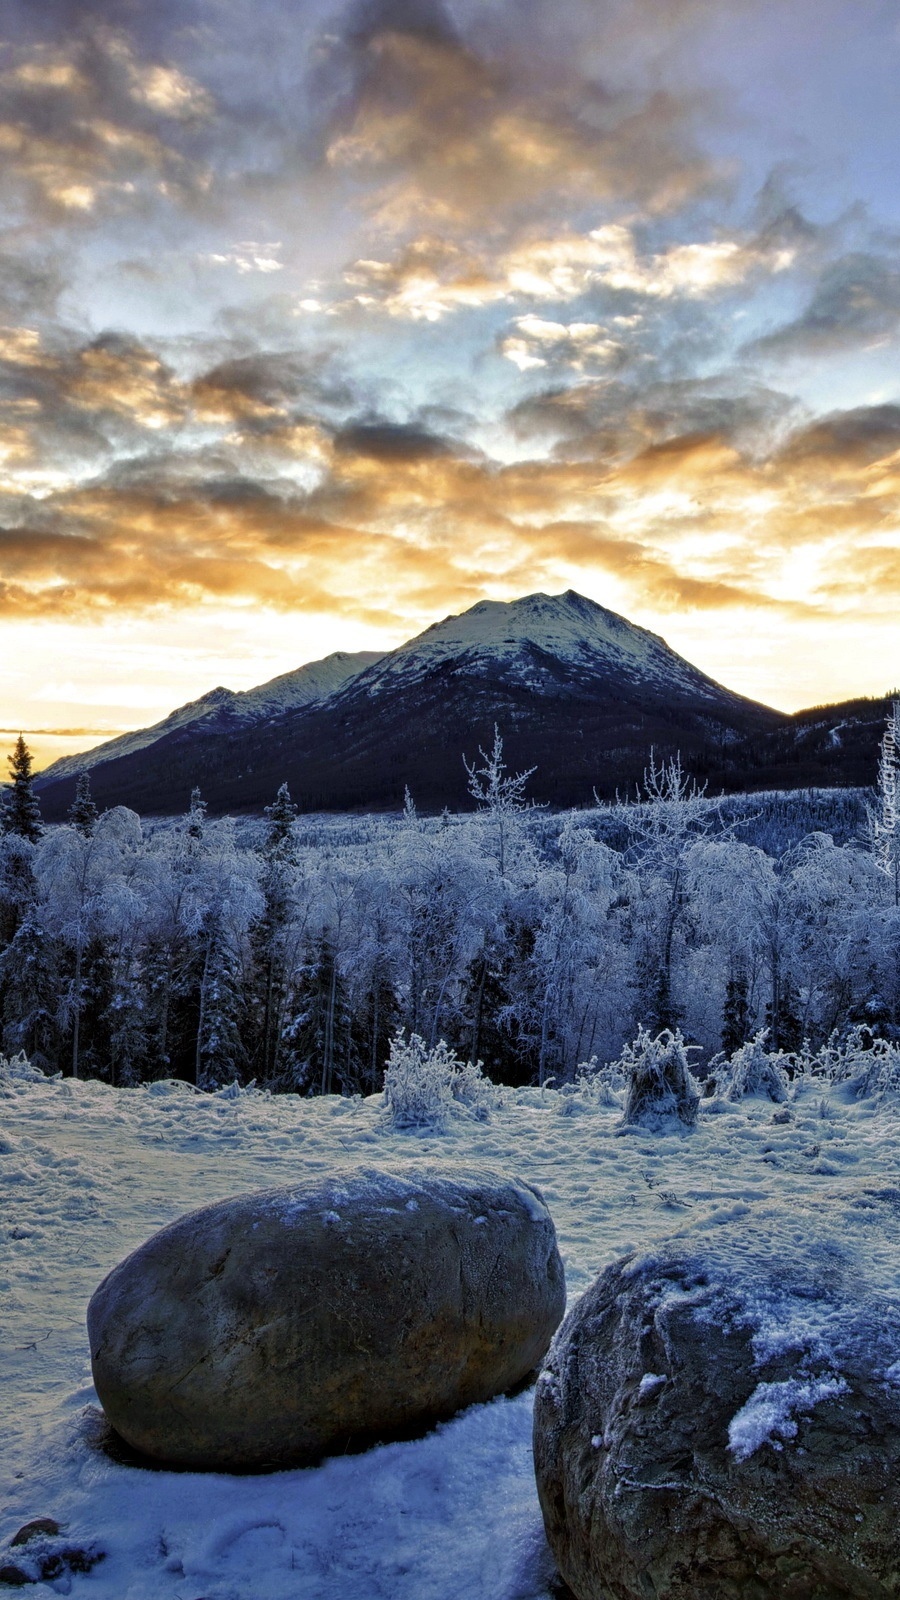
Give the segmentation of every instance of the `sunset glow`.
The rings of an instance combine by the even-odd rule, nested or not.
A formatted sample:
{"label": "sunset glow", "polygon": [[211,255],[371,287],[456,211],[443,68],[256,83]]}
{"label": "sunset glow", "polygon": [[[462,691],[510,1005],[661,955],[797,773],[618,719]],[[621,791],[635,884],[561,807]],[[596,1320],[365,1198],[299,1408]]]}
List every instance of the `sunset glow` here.
{"label": "sunset glow", "polygon": [[642,624],[729,687],[784,709],[889,690],[900,681],[900,193],[896,181],[900,31],[894,6],[874,0],[378,0],[239,3],[9,0],[0,35],[0,722],[28,735],[40,763],[158,718],[220,682],[240,690],[337,649],[388,648],[476,600],[574,588]]}

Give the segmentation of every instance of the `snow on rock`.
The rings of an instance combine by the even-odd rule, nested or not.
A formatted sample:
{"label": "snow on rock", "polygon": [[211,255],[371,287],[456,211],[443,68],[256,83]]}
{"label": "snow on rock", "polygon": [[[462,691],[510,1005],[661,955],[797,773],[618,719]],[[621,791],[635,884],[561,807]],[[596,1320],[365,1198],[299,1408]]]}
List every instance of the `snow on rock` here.
{"label": "snow on rock", "polygon": [[741,1410],[732,1418],[728,1428],[729,1448],[739,1461],[744,1461],[764,1444],[770,1444],[776,1449],[782,1449],[781,1441],[795,1440],[798,1433],[797,1413],[808,1415],[820,1401],[848,1393],[848,1386],[842,1378],[826,1376],[807,1380],[790,1379],[785,1382],[759,1383]]}
{"label": "snow on rock", "polygon": [[[895,1246],[898,1200],[896,1189],[867,1186],[842,1192],[825,1189],[819,1198],[755,1205],[749,1216],[693,1219],[671,1238],[609,1266],[568,1317],[551,1350],[535,1408],[535,1466],[548,1535],[564,1577],[581,1600],[617,1595],[681,1600],[688,1573],[693,1600],[736,1600],[750,1589],[759,1599],[825,1594],[869,1595],[893,1577],[900,1562],[900,1397],[886,1378],[900,1355],[900,1297]],[[647,1363],[666,1383],[646,1383]]]}
{"label": "snow on rock", "polygon": [[[843,1196],[848,1224],[839,1243],[852,1294],[876,1288],[882,1304],[900,1292],[900,1261],[888,1219],[900,1216],[900,1119],[873,1101],[837,1103],[828,1122],[819,1118],[820,1085],[801,1086],[788,1124],[772,1126],[772,1103],[748,1099],[700,1120],[687,1141],[639,1133],[619,1139],[620,1106],[593,1104],[576,1117],[562,1113],[569,1097],[546,1090],[507,1091],[488,1123],[456,1119],[442,1133],[390,1131],[378,1101],[245,1094],[235,1098],[47,1080],[11,1084],[0,1102],[0,1282],[5,1332],[0,1355],[0,1567],[16,1530],[35,1517],[54,1517],[70,1544],[102,1548],[106,1557],[89,1573],[70,1577],[73,1600],[401,1600],[549,1600],[553,1566],[544,1537],[531,1457],[532,1391],[472,1407],[426,1436],[264,1477],[139,1470],[101,1450],[84,1317],[93,1288],[123,1256],[184,1211],[250,1189],[333,1175],[337,1166],[454,1164],[501,1168],[539,1186],[555,1221],[572,1304],[606,1266],[638,1248],[646,1255],[684,1216],[694,1248],[707,1236],[752,1236],[756,1217],[780,1219],[772,1247],[776,1265],[795,1252],[828,1197]],[[799,1433],[779,1452],[765,1442],[742,1465],[728,1449],[728,1426],[761,1383],[788,1380],[765,1366],[788,1302],[760,1301],[751,1327],[746,1392],[723,1410],[718,1449],[739,1472],[803,1463],[806,1433],[848,1398],[835,1396],[792,1414]],[[795,1297],[790,1334],[812,1360],[807,1380],[850,1377],[833,1358],[835,1328],[826,1298]],[[665,1355],[646,1354],[635,1366],[635,1388],[647,1379],[637,1417],[665,1406],[673,1388]],[[886,1339],[879,1387],[900,1403],[900,1352]],[[586,1439],[591,1456],[605,1457],[598,1417]],[[677,1458],[662,1454],[659,1476],[682,1471]],[[819,1257],[818,1279],[835,1281],[828,1254]],[[663,1490],[652,1491],[652,1523],[660,1518]],[[638,1507],[636,1490],[622,1489],[621,1508]],[[60,1591],[39,1585],[26,1591],[43,1600]]]}

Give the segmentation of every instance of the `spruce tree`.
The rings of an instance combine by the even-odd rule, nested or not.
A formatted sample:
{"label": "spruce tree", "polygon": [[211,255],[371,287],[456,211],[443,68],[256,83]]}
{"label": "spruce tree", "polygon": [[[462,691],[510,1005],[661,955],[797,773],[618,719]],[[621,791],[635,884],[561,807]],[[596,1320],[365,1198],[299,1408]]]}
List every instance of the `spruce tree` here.
{"label": "spruce tree", "polygon": [[202,798],[200,788],[195,786],[191,791],[189,808],[184,825],[187,837],[199,844],[203,838],[207,807]]}
{"label": "spruce tree", "polygon": [[267,820],[267,829],[263,850],[263,854],[267,861],[292,861],[295,855],[296,841],[294,834],[294,823],[298,813],[298,807],[292,802],[287,782],[280,786],[273,804],[264,809],[264,814]]}
{"label": "spruce tree", "polygon": [[32,906],[27,912],[12,941],[0,956],[0,1016],[2,1020],[2,1050],[10,1056],[23,1049],[32,1062],[43,1070],[52,1071],[57,1067],[59,1048],[59,996],[61,984],[57,958],[58,952],[44,925],[37,908]]}
{"label": "spruce tree", "polygon": [[253,975],[248,1002],[248,1030],[252,1068],[264,1082],[277,1077],[282,1015],[286,994],[285,940],[291,914],[291,870],[295,865],[297,844],[294,827],[297,811],[286,783],[279,788],[273,805],[265,808],[266,832],[260,848],[260,885],[264,899],[263,911],[250,929]]}
{"label": "spruce tree", "polygon": [[33,758],[21,733],[16,742],[12,755],[6,758],[12,780],[6,791],[2,819],[4,831],[21,837],[32,843],[39,839],[43,831],[39,805],[33,791]]}
{"label": "spruce tree", "polygon": [[68,821],[86,838],[90,838],[93,834],[98,818],[98,809],[91,796],[90,776],[86,770],[77,775],[75,796],[68,814]]}

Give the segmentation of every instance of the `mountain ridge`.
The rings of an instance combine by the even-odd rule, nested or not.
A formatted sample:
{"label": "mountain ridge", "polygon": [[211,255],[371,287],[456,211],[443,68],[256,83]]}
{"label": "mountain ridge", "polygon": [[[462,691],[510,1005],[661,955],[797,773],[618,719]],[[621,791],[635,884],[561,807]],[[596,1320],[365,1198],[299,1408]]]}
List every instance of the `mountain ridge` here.
{"label": "mountain ridge", "polygon": [[423,808],[466,807],[468,796],[462,756],[472,757],[499,724],[511,768],[538,767],[531,786],[534,798],[558,805],[581,805],[639,782],[652,746],[660,757],[679,751],[696,776],[723,790],[766,787],[776,770],[787,787],[810,782],[863,782],[874,739],[872,720],[857,716],[849,744],[820,712],[813,727],[729,690],[673,651],[663,639],[570,589],[561,595],[532,594],[510,602],[483,600],[462,613],[446,616],[388,653],[336,653],[242,694],[216,688],[153,726],[48,767],[36,781],[46,816],[64,816],[78,771],[88,767],[99,804],[125,804],[152,814],[182,811],[192,788],[199,785],[212,811],[257,811],[285,780],[303,810],[390,809],[401,804],[406,785]]}
{"label": "mountain ridge", "polygon": [[157,723],[119,736],[87,751],[59,758],[39,774],[39,779],[54,781],[88,771],[105,762],[148,747],[167,734],[221,712],[239,717],[252,717],[255,712],[275,714],[279,711],[311,704],[336,692],[347,678],[380,660],[381,652],[365,651],[351,653],[338,651],[267,681],[246,691],[236,691],[219,686],[173,710]]}

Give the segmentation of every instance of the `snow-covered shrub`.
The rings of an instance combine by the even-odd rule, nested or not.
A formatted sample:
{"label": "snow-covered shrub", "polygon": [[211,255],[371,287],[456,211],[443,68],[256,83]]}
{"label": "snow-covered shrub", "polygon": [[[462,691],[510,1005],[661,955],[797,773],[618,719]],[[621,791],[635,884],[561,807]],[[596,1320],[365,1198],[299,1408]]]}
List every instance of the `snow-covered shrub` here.
{"label": "snow-covered shrub", "polygon": [[430,1050],[419,1035],[413,1034],[407,1039],[401,1032],[392,1040],[384,1081],[384,1107],[390,1124],[397,1129],[442,1129],[448,1125],[455,1104],[464,1105],[476,1115],[484,1116],[496,1099],[495,1087],[483,1076],[479,1065],[461,1062],[444,1040],[439,1040]]}
{"label": "snow-covered shrub", "polygon": [[625,1086],[626,1080],[621,1061],[599,1064],[595,1054],[588,1060],[580,1063],[577,1067],[574,1088],[575,1094],[580,1102],[591,1107],[614,1107],[620,1103],[618,1096]]}
{"label": "snow-covered shrub", "polygon": [[782,1051],[770,1052],[765,1047],[769,1030],[763,1029],[733,1052],[730,1058],[721,1059],[715,1064],[714,1073],[717,1093],[723,1098],[733,1102],[749,1097],[766,1097],[777,1104],[787,1101],[789,1080],[788,1065],[793,1065],[793,1059]]}
{"label": "snow-covered shrub", "polygon": [[469,1061],[458,1065],[452,1081],[452,1091],[454,1100],[470,1109],[477,1118],[485,1118],[490,1110],[500,1104],[501,1096],[495,1085],[486,1077],[481,1069],[481,1064]]}
{"label": "snow-covered shrub", "polygon": [[693,1127],[697,1119],[700,1098],[696,1081],[691,1072],[685,1043],[679,1030],[664,1029],[655,1039],[641,1026],[635,1041],[625,1047],[618,1063],[627,1076],[627,1093],[623,1117],[624,1125],[643,1125],[651,1127],[676,1120],[686,1127]]}
{"label": "snow-covered shrub", "polygon": [[856,1025],[842,1041],[831,1040],[808,1061],[803,1061],[802,1066],[809,1075],[846,1087],[855,1098],[900,1098],[900,1047],[896,1044],[875,1036],[866,1025]]}
{"label": "snow-covered shrub", "polygon": [[0,1082],[33,1083],[46,1081],[46,1074],[29,1061],[24,1051],[20,1051],[17,1055],[10,1057],[0,1054]]}

